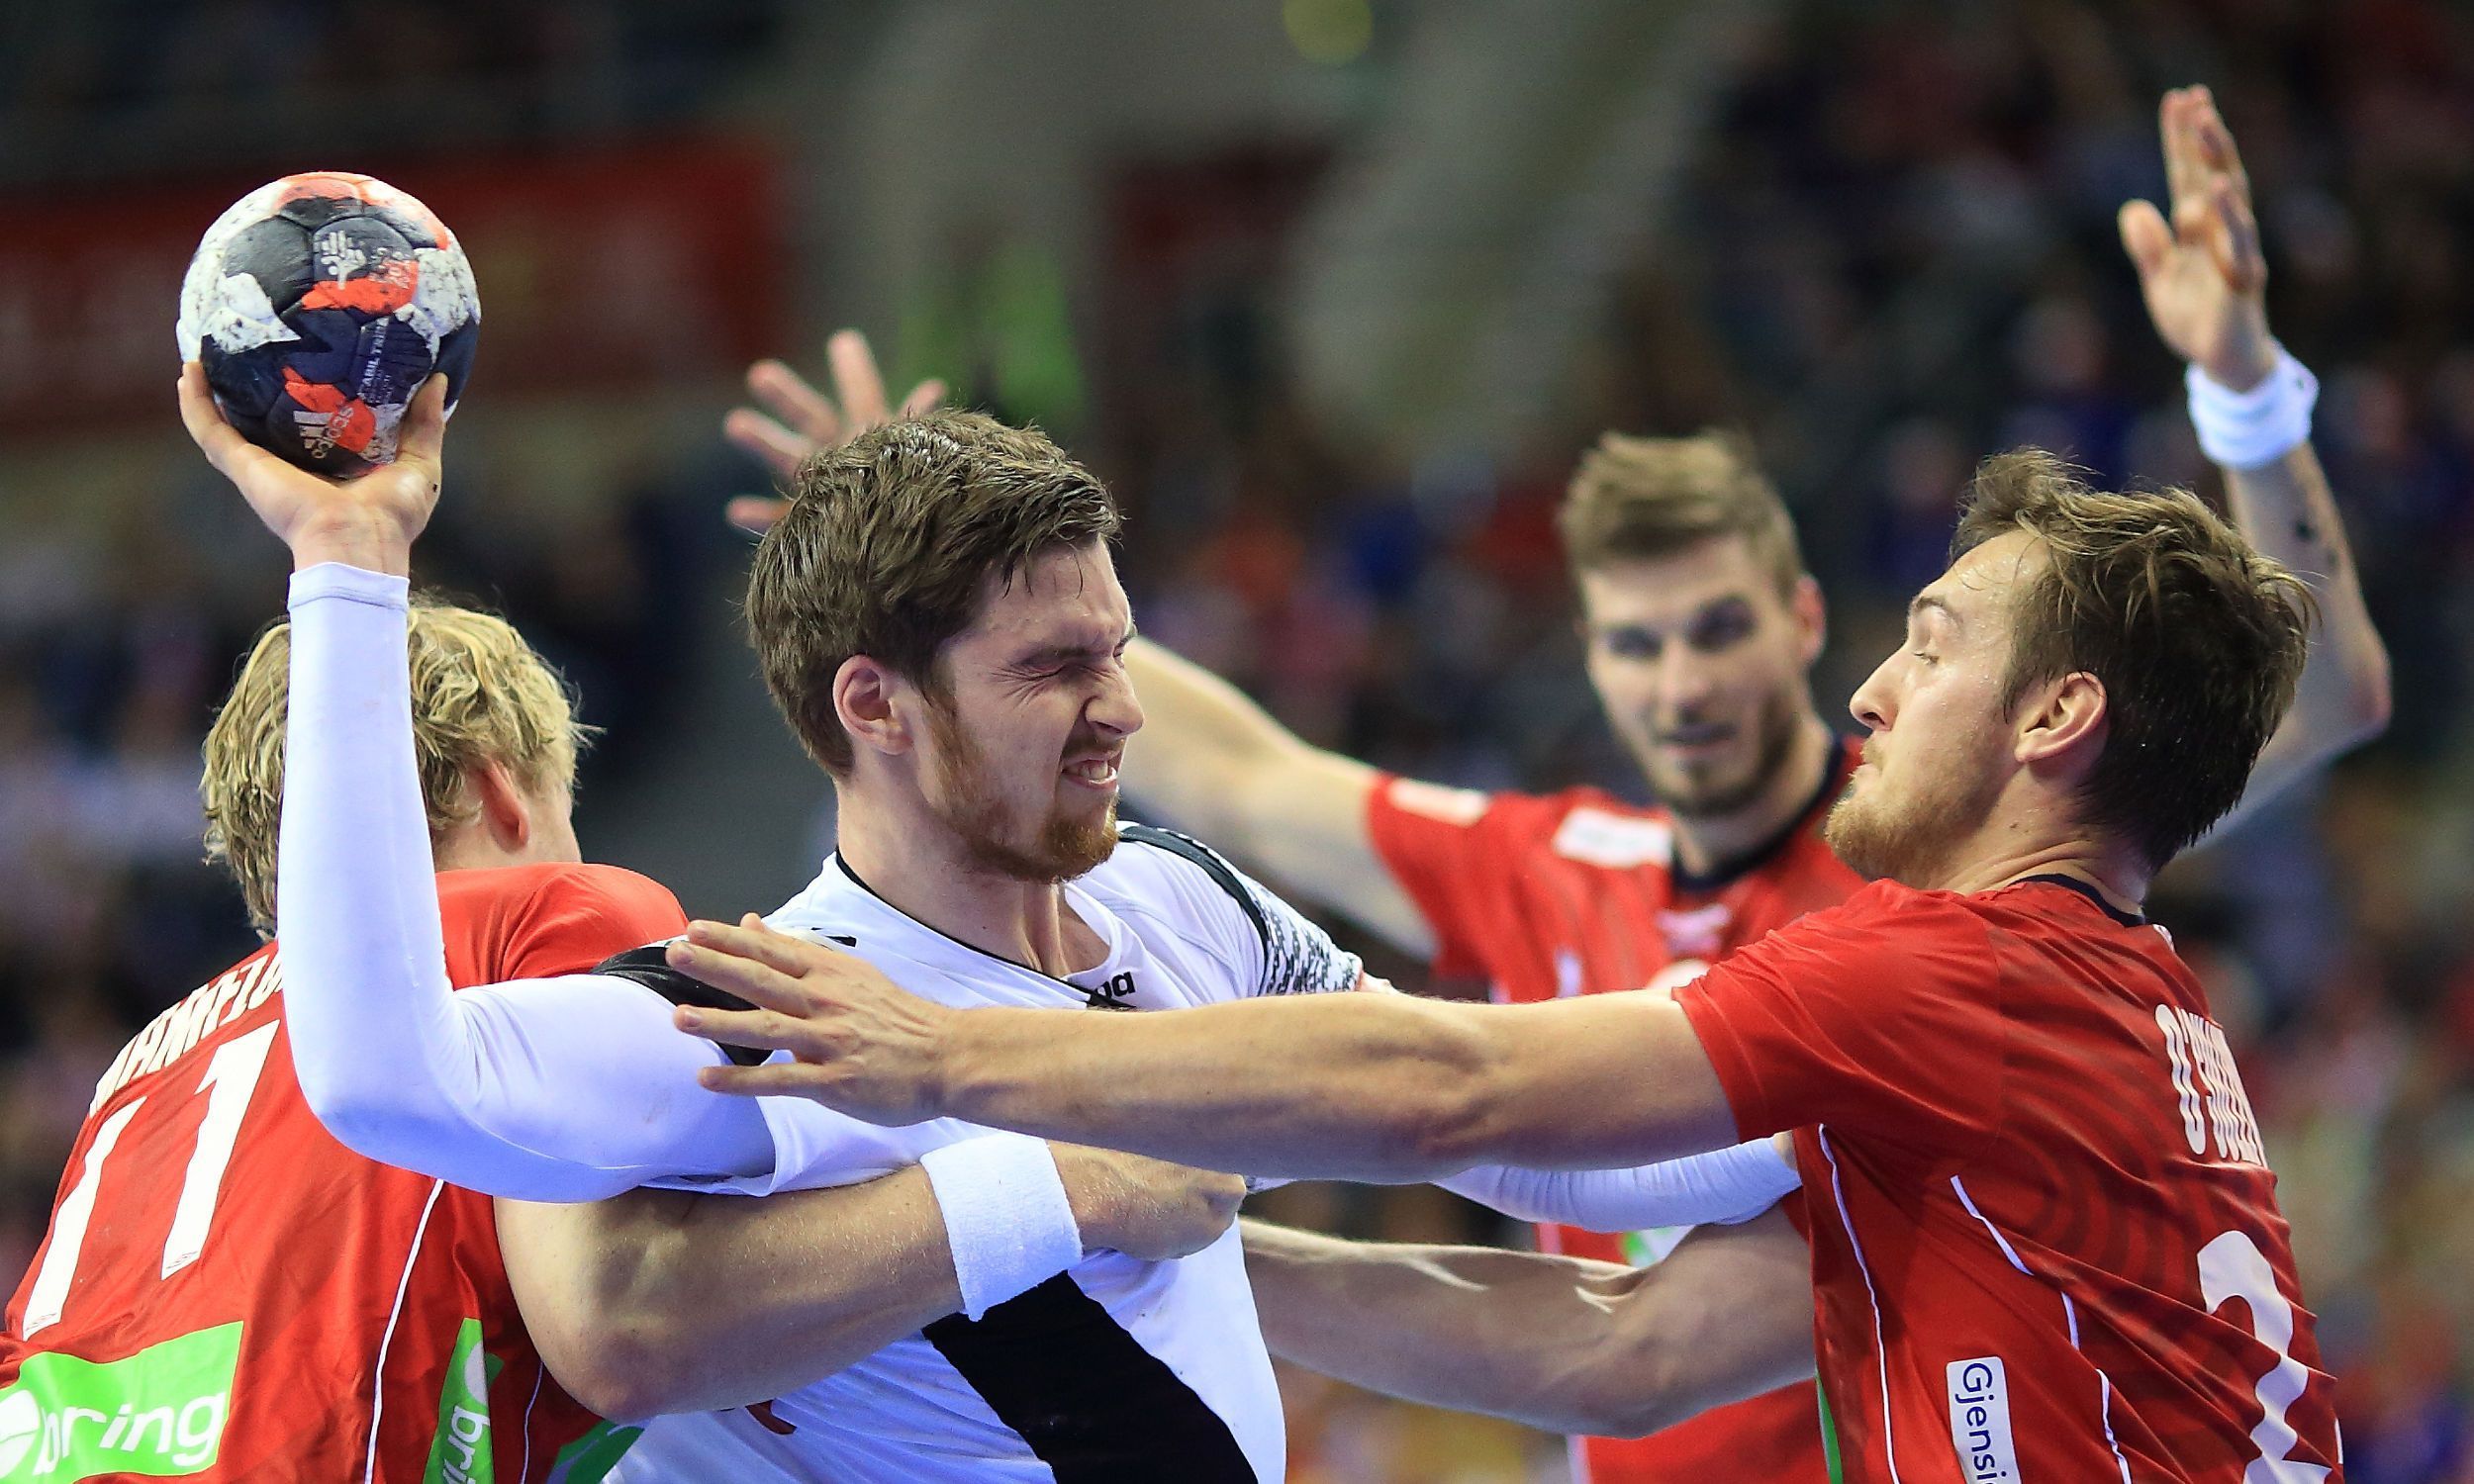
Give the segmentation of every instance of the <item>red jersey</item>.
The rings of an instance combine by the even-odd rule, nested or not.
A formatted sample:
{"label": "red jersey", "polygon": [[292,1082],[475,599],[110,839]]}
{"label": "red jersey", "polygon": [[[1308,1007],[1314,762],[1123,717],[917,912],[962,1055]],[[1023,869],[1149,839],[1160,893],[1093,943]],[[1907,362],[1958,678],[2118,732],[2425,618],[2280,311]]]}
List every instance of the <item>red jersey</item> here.
{"label": "red jersey", "polygon": [[[490,1198],[355,1156],[330,1137],[309,1111],[295,1075],[282,1015],[281,965],[271,944],[171,1007],[129,1044],[105,1075],[69,1159],[47,1238],[8,1307],[0,1345],[0,1477],[117,1479],[171,1475],[208,1481],[384,1484],[576,1484],[601,1477],[634,1434],[603,1425],[551,1381],[525,1334],[503,1269]],[[449,977],[458,986],[585,971],[615,953],[683,931],[684,916],[669,891],[634,874],[598,866],[526,866],[438,876]]]}
{"label": "red jersey", "polygon": [[1819,1363],[1850,1480],[2339,1480],[2333,1382],[2323,1370],[2251,1108],[2202,991],[2160,928],[2112,913],[2087,887],[2048,876],[1977,895],[1921,891],[1884,881],[1746,948],[1677,994],[1713,1063],[1745,1138],[1795,1128],[1813,1241]]}
{"label": "red jersey", "polygon": [[[1583,788],[1553,795],[1483,794],[1387,777],[1374,791],[1368,824],[1378,850],[1436,933],[1438,974],[1485,975],[1498,1001],[1532,1002],[1575,994],[1680,985],[1734,950],[1808,912],[1841,903],[1864,883],[1821,840],[1821,821],[1856,764],[1856,744],[1846,742],[1810,804],[1776,840],[1720,880],[1696,879],[1677,868],[1670,816]],[[1575,1472],[1600,1484],[1743,1478],[1820,1484],[1829,1476],[1815,1388],[1800,1382],[1638,1439],[1582,1438],[1575,1449]],[[1689,1228],[1614,1236],[1549,1225],[1538,1230],[1542,1250],[1641,1265],[1665,1258]]]}

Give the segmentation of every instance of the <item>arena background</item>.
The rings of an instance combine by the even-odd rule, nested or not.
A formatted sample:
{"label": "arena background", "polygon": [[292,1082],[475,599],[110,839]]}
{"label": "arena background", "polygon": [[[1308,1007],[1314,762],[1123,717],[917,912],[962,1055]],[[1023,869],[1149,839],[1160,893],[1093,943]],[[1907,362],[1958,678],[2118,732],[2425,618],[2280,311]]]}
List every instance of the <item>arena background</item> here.
{"label": "arena background", "polygon": [[[2334,1370],[2356,1484],[2469,1479],[2467,1336],[2474,1295],[2474,783],[2466,702],[2474,590],[2474,22],[2438,0],[1923,3],[1259,0],[476,5],[415,0],[9,0],[0,21],[0,1276],[23,1269],[95,1075],[141,1021],[250,945],[236,893],[198,859],[197,743],[244,641],[279,605],[284,557],[180,437],[171,405],[174,287],[198,232],[243,189],[306,167],[368,170],[426,197],[468,244],[487,325],[423,576],[503,608],[577,681],[606,738],[585,766],[579,824],[589,854],[652,873],[704,913],[771,906],[806,878],[829,831],[822,785],[768,709],[731,610],[747,548],[718,511],[762,477],[717,437],[740,366],[771,353],[816,371],[829,327],[864,326],[901,384],[941,373],[973,404],[1044,424],[1104,474],[1130,510],[1123,564],[1145,630],[1244,683],[1304,735],[1452,784],[1640,788],[1585,691],[1549,514],[1573,454],[1599,430],[1749,429],[1793,505],[1834,611],[1818,692],[1830,715],[1889,642],[1904,596],[1939,569],[1954,497],[1976,456],[2025,441],[2060,448],[2112,480],[2202,481],[2174,363],[2149,331],[2111,226],[2121,200],[2162,191],[2152,110],[2168,84],[2212,83],[2254,172],[2278,332],[2325,380],[2318,430],[2395,671],[2395,719],[2383,741],[2169,877],[2158,905],[2238,1040]],[[1519,1431],[1388,1406],[1297,1379],[1291,1413],[1300,1481],[1558,1478],[1560,1450]],[[1283,1214],[1368,1235],[1520,1238],[1447,1196],[1317,1187],[1283,1193]]]}

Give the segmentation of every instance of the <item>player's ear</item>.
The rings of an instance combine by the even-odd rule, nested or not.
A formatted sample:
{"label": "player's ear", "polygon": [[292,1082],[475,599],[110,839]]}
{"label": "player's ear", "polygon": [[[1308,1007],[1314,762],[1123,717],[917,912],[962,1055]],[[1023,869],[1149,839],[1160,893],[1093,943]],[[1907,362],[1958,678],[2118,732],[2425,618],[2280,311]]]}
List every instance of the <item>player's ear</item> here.
{"label": "player's ear", "polygon": [[2015,757],[2021,763],[2030,767],[2092,767],[2107,730],[2108,704],[2103,683],[2092,674],[2081,670],[2030,689],[2018,705]]}
{"label": "player's ear", "polygon": [[529,844],[534,824],[525,791],[513,772],[504,762],[492,758],[466,767],[464,780],[479,807],[479,821],[493,841],[509,853],[520,853]]}
{"label": "player's ear", "polygon": [[1808,670],[1817,662],[1826,644],[1827,634],[1827,616],[1825,600],[1819,582],[1808,573],[1797,578],[1790,594],[1790,608],[1797,626],[1800,663]]}
{"label": "player's ear", "polygon": [[884,663],[862,654],[846,658],[833,677],[832,694],[837,717],[857,749],[866,749],[890,756],[908,752],[913,744],[909,724],[896,699],[913,687]]}

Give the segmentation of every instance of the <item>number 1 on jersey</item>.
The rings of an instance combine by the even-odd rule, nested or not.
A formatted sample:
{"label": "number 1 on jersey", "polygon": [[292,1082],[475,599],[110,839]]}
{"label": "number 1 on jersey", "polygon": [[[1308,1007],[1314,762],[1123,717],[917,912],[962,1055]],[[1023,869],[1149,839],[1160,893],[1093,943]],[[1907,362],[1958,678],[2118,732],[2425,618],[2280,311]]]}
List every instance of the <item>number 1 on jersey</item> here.
{"label": "number 1 on jersey", "polygon": [[[217,1049],[196,1089],[208,1093],[208,1105],[185,1172],[162,1256],[161,1275],[166,1278],[197,1259],[202,1250],[241,1122],[280,1024],[271,1022]],[[122,1109],[100,1127],[88,1150],[77,1184],[59,1206],[48,1252],[29,1296],[24,1332],[29,1337],[58,1320],[74,1273],[104,1167],[126,1126],[146,1101],[142,1097]]]}
{"label": "number 1 on jersey", "polygon": [[271,1022],[217,1049],[199,1084],[199,1091],[213,1089],[186,1171],[163,1253],[161,1275],[166,1278],[198,1258],[219,1197],[224,1173],[234,1152],[239,1125],[265,1063],[278,1023]]}

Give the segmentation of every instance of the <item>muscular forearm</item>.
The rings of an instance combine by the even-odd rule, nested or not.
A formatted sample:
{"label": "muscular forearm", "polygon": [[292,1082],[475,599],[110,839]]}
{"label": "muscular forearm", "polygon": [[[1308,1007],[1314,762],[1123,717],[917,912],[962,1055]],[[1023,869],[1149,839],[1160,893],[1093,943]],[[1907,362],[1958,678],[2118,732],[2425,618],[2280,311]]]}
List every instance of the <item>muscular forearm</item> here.
{"label": "muscular forearm", "polygon": [[940,1112],[980,1123],[1262,1176],[1425,1180],[1489,1161],[1556,1167],[1625,1166],[1721,1148],[1737,1140],[1721,1087],[1680,1009],[1663,996],[1595,996],[1535,1006],[1471,1006],[1381,993],[1241,1003],[1137,1016],[1058,1017],[1035,1011],[979,1010],[956,1013],[942,1029]]}
{"label": "muscular forearm", "polygon": [[622,1418],[752,1405],[812,1382],[963,1307],[955,1267],[928,1177],[915,1166],[860,1185],[750,1198],[643,1190],[587,1209],[501,1203],[501,1230],[522,1310],[548,1365],[570,1392],[607,1416]]}
{"label": "muscular forearm", "polygon": [[2368,612],[2333,496],[2313,448],[2306,442],[2273,462],[2251,469],[2225,468],[2229,512],[2259,551],[2297,572],[2319,603],[2319,615],[2292,706],[2260,756],[2242,800],[2218,828],[2223,829],[2303,777],[2385,728],[2390,708],[2388,656]]}
{"label": "muscular forearm", "polygon": [[1506,1418],[1555,1431],[1633,1437],[1812,1372],[1811,1318],[1805,1247],[1774,1213],[1743,1228],[1696,1234],[1656,1269],[1636,1269],[1582,1259],[1482,1249],[1355,1243],[1247,1222],[1247,1260],[1267,1341],[1275,1355],[1304,1367],[1403,1399]]}
{"label": "muscular forearm", "polygon": [[2252,469],[2225,470],[2229,510],[2238,528],[2260,551],[2295,571],[2310,587],[2321,607],[2321,626],[2315,633],[2294,714],[2325,716],[2336,746],[2355,741],[2384,722],[2388,707],[2388,665],[2385,649],[2370,620],[2343,525],[2331,486],[2313,447],[2306,442],[2273,463]]}

